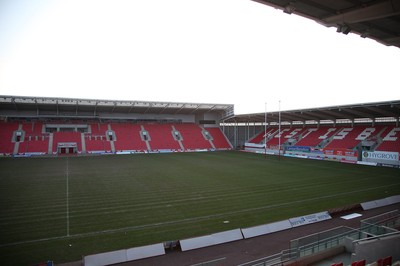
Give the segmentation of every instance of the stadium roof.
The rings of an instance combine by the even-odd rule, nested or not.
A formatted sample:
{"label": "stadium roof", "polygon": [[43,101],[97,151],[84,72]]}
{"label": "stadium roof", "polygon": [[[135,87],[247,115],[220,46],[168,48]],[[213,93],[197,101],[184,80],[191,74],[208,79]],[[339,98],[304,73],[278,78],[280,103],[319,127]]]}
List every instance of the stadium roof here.
{"label": "stadium roof", "polygon": [[[385,102],[382,102],[359,104],[336,106],[316,108],[285,111],[280,112],[282,123],[288,123],[292,124],[296,123],[303,124],[308,122],[319,123],[327,122],[331,123],[340,122],[351,122],[394,121],[399,122],[400,114],[400,101],[389,101]],[[237,115],[223,121],[227,123],[264,123],[266,114],[265,113],[260,113]],[[267,123],[279,123],[279,112],[267,112]]]}
{"label": "stadium roof", "polygon": [[289,14],[294,14],[311,19],[319,23],[328,27],[336,27],[338,32],[346,34],[350,32],[357,34],[364,38],[368,37],[388,46],[395,46],[400,48],[400,0],[313,0],[252,0],[278,9],[280,9]]}
{"label": "stadium roof", "polygon": [[10,96],[0,96],[0,115],[4,115],[8,112],[12,111],[16,117],[20,114],[26,117],[26,113],[30,112],[38,117],[43,116],[76,116],[95,117],[100,113],[128,113],[145,114],[149,113],[154,114],[198,114],[212,112],[218,112],[222,117],[233,114],[234,105],[229,104],[186,103],[168,102],[133,101],[119,100],[106,100],[86,99],[64,98],[34,97]]}
{"label": "stadium roof", "polygon": [[[100,114],[110,113],[115,114],[125,114],[129,113],[142,114],[169,114],[173,115],[186,114],[202,114],[210,112],[217,112],[225,123],[261,123],[265,122],[265,112],[249,114],[234,115],[234,105],[227,104],[187,103],[136,101],[104,100],[63,98],[35,97],[9,96],[0,96],[0,115],[4,116],[21,117],[59,117],[96,118]],[[336,106],[294,110],[290,110],[280,111],[281,123],[311,123],[336,122],[341,121],[345,122],[356,121],[362,122],[369,121],[395,121],[399,122],[400,114],[400,100],[392,101]],[[267,123],[279,123],[279,112],[267,112]]]}

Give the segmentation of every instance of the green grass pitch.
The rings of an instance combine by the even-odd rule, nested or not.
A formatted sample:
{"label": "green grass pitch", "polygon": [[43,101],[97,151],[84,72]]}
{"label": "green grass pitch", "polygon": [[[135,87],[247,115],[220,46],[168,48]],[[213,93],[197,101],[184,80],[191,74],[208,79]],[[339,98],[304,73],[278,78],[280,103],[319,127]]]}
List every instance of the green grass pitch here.
{"label": "green grass pitch", "polygon": [[211,153],[192,153],[46,158],[0,158],[0,265],[23,265],[52,260],[57,263],[78,260],[84,255],[198,236],[221,231],[258,225],[347,205],[400,194],[400,169],[384,168],[281,157],[235,152],[215,152]]}

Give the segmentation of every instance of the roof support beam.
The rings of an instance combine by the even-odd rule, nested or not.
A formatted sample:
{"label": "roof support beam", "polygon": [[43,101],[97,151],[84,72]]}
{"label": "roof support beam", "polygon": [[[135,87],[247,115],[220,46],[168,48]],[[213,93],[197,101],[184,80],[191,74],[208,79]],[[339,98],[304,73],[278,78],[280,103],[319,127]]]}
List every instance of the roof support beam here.
{"label": "roof support beam", "polygon": [[58,117],[59,114],[59,101],[57,98],[56,103],[56,113]]}
{"label": "roof support beam", "polygon": [[377,107],[370,106],[366,108],[370,109],[369,110],[379,113],[388,117],[394,117],[394,118],[398,117],[399,114],[395,112],[391,112],[383,110]]}
{"label": "roof support beam", "polygon": [[11,103],[12,102],[14,106],[16,111],[18,111],[18,107],[14,97],[11,99]]}
{"label": "roof support beam", "polygon": [[165,104],[167,105],[163,106],[165,107],[161,109],[159,113],[160,114],[161,114],[171,105],[168,103]]}
{"label": "roof support beam", "polygon": [[197,105],[195,109],[192,109],[194,110],[190,113],[192,114],[196,112],[200,107],[200,105]]}
{"label": "roof support beam", "polygon": [[351,108],[347,108],[343,110],[354,115],[356,115],[360,118],[371,118],[371,119],[373,118],[372,115],[365,112],[358,111]]}
{"label": "roof support beam", "polygon": [[357,23],[379,19],[396,15],[400,15],[400,1],[396,0],[386,0],[386,1],[378,3],[365,7],[350,11],[340,14],[328,17],[322,20],[330,24]]}
{"label": "roof support beam", "polygon": [[173,114],[177,114],[184,108],[184,104],[180,105],[182,106]]}
{"label": "roof support beam", "polygon": [[153,109],[154,104],[153,103],[149,103],[149,104],[146,109],[143,113],[144,114],[146,114],[152,107]]}

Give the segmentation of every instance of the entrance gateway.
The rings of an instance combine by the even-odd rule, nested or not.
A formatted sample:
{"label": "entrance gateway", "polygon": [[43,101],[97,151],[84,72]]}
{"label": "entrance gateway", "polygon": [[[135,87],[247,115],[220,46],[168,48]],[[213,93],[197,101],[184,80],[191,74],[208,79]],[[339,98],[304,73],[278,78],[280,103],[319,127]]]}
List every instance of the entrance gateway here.
{"label": "entrance gateway", "polygon": [[57,146],[57,154],[76,154],[77,152],[77,143],[75,142],[59,142]]}

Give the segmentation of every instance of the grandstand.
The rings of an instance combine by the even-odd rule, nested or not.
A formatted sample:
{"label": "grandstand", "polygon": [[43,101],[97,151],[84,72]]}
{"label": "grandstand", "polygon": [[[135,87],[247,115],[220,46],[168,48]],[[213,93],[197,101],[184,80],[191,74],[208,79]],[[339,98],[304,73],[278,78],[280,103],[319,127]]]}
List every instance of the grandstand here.
{"label": "grandstand", "polygon": [[[253,144],[275,153],[280,150],[283,154],[298,147],[334,153],[350,151],[357,151],[356,160],[362,160],[362,151],[400,153],[399,102],[395,101],[298,110],[267,113],[268,123],[264,121],[265,113],[234,115],[234,105],[217,104],[173,103],[99,100],[0,96],[1,138],[0,154],[29,156],[34,155],[80,154],[166,152],[206,150],[223,150],[242,147]],[[279,121],[282,126],[279,132]],[[280,122],[277,117],[282,117]]]}
{"label": "grandstand", "polygon": [[206,150],[223,150],[232,149],[232,145],[219,128],[219,122],[222,118],[233,115],[233,105],[212,104],[173,103],[122,101],[112,101],[80,99],[40,98],[4,96],[0,96],[1,138],[0,154],[17,156],[77,154],[89,154],[166,152]]}
{"label": "grandstand", "polygon": [[[399,166],[398,155],[400,151],[399,102],[395,101],[326,107],[310,109],[284,111],[279,114],[275,112],[238,115],[223,121],[232,127],[225,130],[235,147],[242,147],[248,151],[265,152],[272,154],[282,154],[314,158],[321,158],[352,162],[362,161]],[[381,157],[382,160],[371,160],[372,157]],[[394,160],[383,160],[392,156]],[[267,116],[268,124],[264,123]]]}

